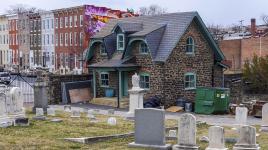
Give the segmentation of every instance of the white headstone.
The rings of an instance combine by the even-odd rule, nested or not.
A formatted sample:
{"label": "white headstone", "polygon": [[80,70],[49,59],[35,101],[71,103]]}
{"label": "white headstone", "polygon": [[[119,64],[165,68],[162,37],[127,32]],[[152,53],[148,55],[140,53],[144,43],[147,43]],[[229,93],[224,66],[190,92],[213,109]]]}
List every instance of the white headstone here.
{"label": "white headstone", "polygon": [[44,116],[44,113],[43,108],[36,108],[36,116],[39,117],[40,116]]}
{"label": "white headstone", "polygon": [[234,145],[233,150],[259,150],[260,148],[258,144],[256,144],[256,128],[251,126],[243,126],[239,128],[239,137],[237,143]]}
{"label": "white headstone", "polygon": [[165,114],[164,110],[160,109],[157,109],[149,108],[147,109],[136,109],[135,112],[135,142],[129,144],[130,147],[141,147],[155,149],[170,149],[172,145],[166,144],[165,131]]}
{"label": "white headstone", "polygon": [[114,109],[108,109],[108,114],[110,115],[114,115],[115,111]]}
{"label": "white headstone", "polygon": [[239,125],[246,125],[247,123],[247,119],[248,109],[245,107],[236,107],[236,112],[235,116],[236,124]]}
{"label": "white headstone", "polygon": [[262,110],[262,118],[261,131],[268,132],[268,103],[267,103],[263,105]]}
{"label": "white headstone", "polygon": [[175,130],[169,130],[169,137],[177,137],[177,131]]}
{"label": "white headstone", "polygon": [[7,115],[7,113],[6,106],[7,108],[6,103],[6,95],[4,93],[0,93],[0,118],[8,116]]}
{"label": "white headstone", "polygon": [[71,117],[74,118],[80,118],[81,115],[79,110],[71,110]]}
{"label": "white headstone", "polygon": [[55,109],[53,108],[47,108],[47,115],[50,116],[55,116],[56,114],[55,113]]}
{"label": "white headstone", "polygon": [[225,143],[224,132],[224,128],[219,126],[213,126],[209,127],[209,146],[205,149],[208,150],[227,150],[227,148],[225,148]]}
{"label": "white headstone", "polygon": [[67,112],[71,112],[71,106],[69,105],[64,105],[64,111]]}
{"label": "white headstone", "polygon": [[191,114],[185,113],[187,114],[183,114],[180,119],[178,129],[178,144],[173,146],[173,149],[176,150],[180,150],[184,148],[187,149],[196,150],[199,148],[196,144],[196,117]]}
{"label": "white headstone", "polygon": [[115,126],[117,123],[117,121],[115,117],[109,117],[107,121],[108,125],[110,125]]}
{"label": "white headstone", "polygon": [[132,82],[133,88],[128,91],[129,93],[129,112],[127,113],[127,117],[131,118],[135,116],[135,109],[139,108],[140,109],[144,108],[143,107],[143,97],[145,93],[145,90],[141,88],[140,89],[139,83],[140,79],[138,75],[137,74],[136,72],[132,77]]}

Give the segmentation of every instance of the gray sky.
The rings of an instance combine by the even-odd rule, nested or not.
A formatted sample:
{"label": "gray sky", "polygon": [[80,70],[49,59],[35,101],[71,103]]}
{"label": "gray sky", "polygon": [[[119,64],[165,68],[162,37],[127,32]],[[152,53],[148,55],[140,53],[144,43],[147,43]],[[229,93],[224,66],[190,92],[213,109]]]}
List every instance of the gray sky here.
{"label": "gray sky", "polygon": [[128,8],[132,8],[136,11],[143,6],[148,6],[151,4],[156,4],[162,7],[167,9],[168,12],[198,11],[205,23],[210,24],[230,25],[234,24],[238,24],[238,20],[245,20],[243,24],[249,24],[251,18],[257,18],[257,24],[263,24],[260,17],[263,13],[268,15],[268,0],[0,0],[6,2],[2,2],[0,6],[0,13],[4,13],[8,9],[10,5],[20,4],[24,4],[48,10],[67,7],[80,5],[85,4],[108,7],[114,9],[118,9],[125,10]]}

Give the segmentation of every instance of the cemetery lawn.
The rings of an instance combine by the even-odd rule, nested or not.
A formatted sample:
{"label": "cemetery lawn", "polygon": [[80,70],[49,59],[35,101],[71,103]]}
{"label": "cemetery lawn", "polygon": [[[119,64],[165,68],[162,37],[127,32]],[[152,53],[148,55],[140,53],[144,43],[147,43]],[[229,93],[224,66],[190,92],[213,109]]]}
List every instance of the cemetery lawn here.
{"label": "cemetery lawn", "polygon": [[[83,144],[65,141],[63,138],[72,138],[85,137],[100,136],[133,132],[134,126],[134,122],[130,121],[127,121],[120,117],[116,117],[117,119],[117,126],[111,126],[107,125],[106,121],[109,116],[100,115],[96,115],[99,122],[97,123],[90,123],[86,116],[86,114],[82,114],[82,118],[71,118],[67,113],[57,112],[57,117],[48,117],[48,119],[55,118],[59,118],[63,119],[63,122],[57,123],[53,123],[48,120],[46,121],[35,121],[31,119],[34,115],[27,111],[27,115],[30,119],[30,126],[26,127],[18,127],[0,128],[0,150],[11,149],[47,149],[51,150],[66,149],[76,149],[105,150],[103,149],[112,150],[123,150],[127,149],[134,150],[140,150],[137,148],[127,148],[128,143],[133,142],[133,137],[129,138],[123,138],[100,142],[96,142],[91,144]],[[200,147],[200,150],[204,150],[208,145],[208,143],[199,142],[199,138],[203,136],[208,136],[208,125],[204,124],[198,126],[197,131],[197,142]],[[258,132],[259,127],[257,127],[257,132],[261,135],[257,137],[257,141],[260,145],[262,149],[268,149],[268,133],[262,133]],[[225,127],[225,137],[236,137],[237,135],[234,130],[229,127]],[[177,120],[166,120],[166,126],[171,127],[177,126]],[[176,140],[168,140],[167,143],[176,144]],[[230,149],[232,148],[233,144],[225,144]]]}

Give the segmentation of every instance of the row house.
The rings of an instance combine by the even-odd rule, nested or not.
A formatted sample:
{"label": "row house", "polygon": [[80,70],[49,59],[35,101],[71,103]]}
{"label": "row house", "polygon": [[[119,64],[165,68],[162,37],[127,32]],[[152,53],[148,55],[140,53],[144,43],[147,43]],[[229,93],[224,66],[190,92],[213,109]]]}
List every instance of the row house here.
{"label": "row house", "polygon": [[14,65],[18,65],[19,59],[19,54],[18,47],[19,49],[18,42],[18,16],[17,14],[13,14],[11,15],[7,15],[8,19],[9,35],[9,49],[10,49],[12,53],[11,57],[13,66]]}
{"label": "row house", "polygon": [[41,19],[41,41],[42,47],[41,45],[42,55],[42,63],[43,67],[45,67],[49,68],[49,71],[53,72],[55,69],[55,44],[54,46],[55,41],[54,36],[55,38],[54,31],[55,33],[54,26],[54,13],[51,11],[45,11],[40,13]]}
{"label": "row house", "polygon": [[5,67],[7,64],[11,64],[12,63],[11,60],[11,54],[12,54],[10,50],[9,49],[9,34],[8,23],[8,19],[6,15],[1,15],[0,18],[0,63],[1,67]]}
{"label": "row house", "polygon": [[41,42],[41,18],[39,13],[31,13],[33,14],[29,14],[30,28],[30,68],[33,68],[38,66],[42,66],[42,59]]}

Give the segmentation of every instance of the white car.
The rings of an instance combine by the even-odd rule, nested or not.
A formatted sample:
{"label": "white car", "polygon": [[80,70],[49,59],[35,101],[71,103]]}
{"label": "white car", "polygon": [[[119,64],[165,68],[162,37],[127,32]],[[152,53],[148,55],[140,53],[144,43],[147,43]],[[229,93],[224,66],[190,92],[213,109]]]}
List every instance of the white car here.
{"label": "white car", "polygon": [[11,82],[11,78],[10,73],[6,72],[0,72],[0,83],[3,83],[7,85],[8,84]]}

